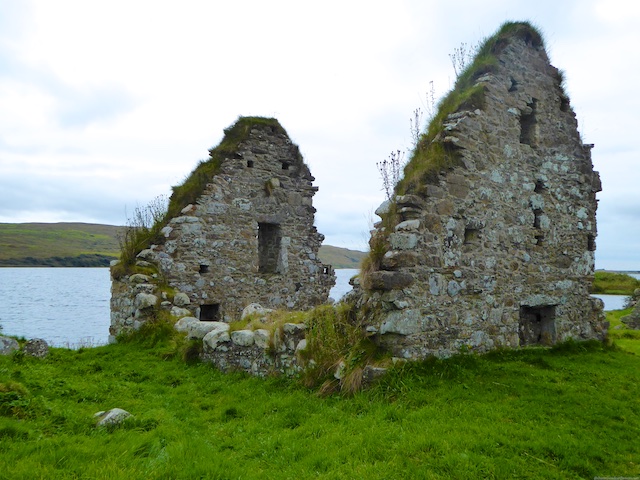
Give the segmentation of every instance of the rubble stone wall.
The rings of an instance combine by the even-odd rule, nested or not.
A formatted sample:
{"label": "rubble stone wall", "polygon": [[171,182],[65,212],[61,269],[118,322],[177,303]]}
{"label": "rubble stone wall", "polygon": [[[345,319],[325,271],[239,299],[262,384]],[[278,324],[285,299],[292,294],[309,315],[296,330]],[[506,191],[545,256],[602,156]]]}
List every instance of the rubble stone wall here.
{"label": "rubble stone wall", "polygon": [[548,345],[571,338],[578,339],[603,338],[606,332],[601,302],[588,294],[593,279],[597,202],[594,194],[601,189],[598,173],[593,171],[590,145],[582,145],[575,116],[562,89],[557,69],[550,65],[543,47],[536,47],[521,38],[513,38],[499,55],[497,71],[476,79],[485,89],[485,107],[455,112],[447,117],[438,141],[459,156],[459,166],[440,173],[436,181],[394,199],[396,205],[383,204],[377,212],[385,220],[372,235],[387,235],[388,249],[378,270],[369,276],[369,291],[362,291],[359,303],[373,313],[369,330],[397,357],[416,359],[431,355],[448,356],[468,349],[479,351],[539,344]]}
{"label": "rubble stone wall", "polygon": [[[305,310],[327,301],[330,289],[336,281],[332,267],[320,263],[318,251],[324,237],[315,228],[312,198],[318,189],[298,150],[281,127],[256,122],[234,152],[222,161],[219,172],[213,176],[197,202],[184,208],[180,214],[171,219],[162,231],[164,241],[139,253],[139,264],[156,266],[158,274],[144,279],[128,276],[113,280],[111,307],[111,334],[116,335],[125,330],[139,327],[148,317],[150,299],[140,295],[155,295],[157,306],[162,305],[169,310],[177,306],[183,316],[192,316],[204,321],[231,321],[238,318],[247,305],[254,302],[271,309]],[[171,288],[180,299],[176,306],[171,295],[163,297],[156,292],[160,280]]]}

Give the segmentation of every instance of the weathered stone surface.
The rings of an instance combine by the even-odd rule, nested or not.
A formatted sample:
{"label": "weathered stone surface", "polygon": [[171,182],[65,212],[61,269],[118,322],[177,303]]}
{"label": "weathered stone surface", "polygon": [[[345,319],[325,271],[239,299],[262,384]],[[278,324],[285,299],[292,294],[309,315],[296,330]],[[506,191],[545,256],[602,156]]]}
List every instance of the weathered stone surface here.
{"label": "weathered stone surface", "polygon": [[0,355],[11,355],[15,351],[19,350],[19,343],[15,339],[8,337],[0,335]]}
{"label": "weathered stone surface", "polygon": [[151,277],[141,274],[135,274],[130,276],[129,281],[132,283],[147,283],[151,281]]}
{"label": "weathered stone surface", "polygon": [[250,346],[254,344],[255,335],[253,331],[249,330],[239,330],[231,333],[230,338],[233,343],[239,346]]}
{"label": "weathered stone surface", "polygon": [[268,309],[263,307],[257,303],[251,303],[244,308],[241,315],[241,319],[244,319],[249,316],[263,317],[272,312],[273,312],[273,309]]}
{"label": "weathered stone surface", "polygon": [[388,290],[401,289],[411,285],[414,281],[414,276],[406,272],[382,271],[377,271],[370,274],[369,279],[370,285],[372,290]]}
{"label": "weathered stone surface", "polygon": [[208,179],[207,186],[195,202],[169,221],[168,228],[163,229],[163,241],[144,249],[137,257],[160,269],[156,279],[137,274],[112,280],[111,321],[110,333],[114,336],[147,322],[158,295],[157,283],[161,279],[177,292],[172,300],[173,306],[165,304],[161,307],[179,316],[187,313],[202,320],[231,322],[240,318],[245,307],[251,302],[260,304],[266,312],[270,309],[305,310],[325,302],[335,281],[334,269],[319,262],[318,253],[323,238],[314,225],[313,197],[317,190],[308,167],[282,127],[273,118],[263,121],[241,118],[225,145],[236,143],[235,152],[225,151],[219,170]]}
{"label": "weathered stone surface", "polygon": [[101,427],[112,425],[117,425],[123,423],[124,421],[133,416],[125,410],[118,408],[113,408],[113,409],[106,411],[97,412],[94,416],[97,420],[96,426]]}
{"label": "weathered stone surface", "polygon": [[49,346],[47,342],[43,339],[29,339],[23,347],[23,351],[25,355],[31,356],[37,358],[45,358],[49,353]]}
{"label": "weathered stone surface", "polygon": [[216,350],[220,344],[229,342],[231,340],[228,329],[215,329],[206,334],[203,338],[203,345],[206,353],[207,349],[212,350]]}
{"label": "weathered stone surface", "polygon": [[135,306],[139,309],[143,309],[153,307],[155,307],[158,302],[158,297],[152,294],[144,293],[138,293],[135,298]]}
{"label": "weathered stone surface", "polygon": [[419,260],[418,254],[414,251],[396,251],[392,250],[385,253],[381,262],[381,268],[385,270],[395,270],[402,267],[412,267],[418,264]]}
{"label": "weathered stone surface", "polygon": [[607,329],[600,304],[591,300],[588,289],[592,281],[596,231],[596,193],[600,188],[599,175],[592,170],[591,149],[583,146],[578,133],[575,116],[560,85],[558,70],[549,64],[544,48],[513,34],[498,48],[495,71],[476,80],[484,89],[483,107],[470,110],[466,108],[447,116],[435,143],[444,139],[456,160],[451,167],[430,174],[428,184],[410,186],[402,197],[396,197],[396,209],[389,204],[381,214],[382,221],[372,235],[387,235],[390,248],[381,261],[380,270],[369,274],[366,293],[361,287],[351,296],[371,314],[370,332],[379,333],[375,338],[396,357],[408,359],[452,355],[465,348],[480,352],[496,348],[512,348],[532,344],[550,344],[569,339],[603,339]]}
{"label": "weathered stone surface", "polygon": [[376,209],[374,213],[379,216],[383,216],[388,214],[391,206],[391,201],[389,200],[385,200],[385,201],[381,203],[379,207]]}
{"label": "weathered stone surface", "polygon": [[635,329],[640,329],[640,304],[636,304],[634,308],[630,314],[625,316],[620,319],[628,328]]}
{"label": "weathered stone surface", "polygon": [[178,307],[183,307],[190,304],[191,302],[189,297],[186,293],[180,292],[174,296],[173,304]]}
{"label": "weathered stone surface", "polygon": [[191,316],[193,314],[190,310],[183,308],[175,306],[170,306],[170,311],[171,315],[178,318],[187,317]]}
{"label": "weathered stone surface", "polygon": [[203,322],[194,317],[184,317],[177,321],[174,326],[175,330],[187,333],[187,338],[192,339],[201,339],[210,332],[216,330],[221,330],[226,331],[230,328],[228,324],[221,322]]}
{"label": "weathered stone surface", "polygon": [[269,331],[265,329],[258,329],[254,331],[254,341],[255,345],[263,349],[269,348],[269,344],[271,336]]}

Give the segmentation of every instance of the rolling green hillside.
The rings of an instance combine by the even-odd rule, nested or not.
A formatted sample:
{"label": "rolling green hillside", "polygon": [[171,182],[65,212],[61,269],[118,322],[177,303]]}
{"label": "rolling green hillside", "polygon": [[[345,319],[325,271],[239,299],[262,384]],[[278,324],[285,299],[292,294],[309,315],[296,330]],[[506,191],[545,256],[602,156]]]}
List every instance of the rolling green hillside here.
{"label": "rolling green hillside", "polygon": [[[119,253],[118,233],[123,227],[109,225],[80,223],[0,223],[0,266],[108,266],[110,261],[118,257]],[[319,255],[323,263],[330,264],[337,268],[357,268],[364,253],[326,245],[321,247]]]}

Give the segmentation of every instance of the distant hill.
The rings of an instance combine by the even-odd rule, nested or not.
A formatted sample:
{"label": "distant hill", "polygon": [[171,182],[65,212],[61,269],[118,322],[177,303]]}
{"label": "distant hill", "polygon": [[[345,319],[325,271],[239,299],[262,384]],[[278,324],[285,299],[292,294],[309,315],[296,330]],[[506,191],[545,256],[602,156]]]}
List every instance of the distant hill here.
{"label": "distant hill", "polygon": [[[118,234],[124,227],[100,224],[78,223],[0,223],[0,267],[17,266],[57,266],[61,267],[78,266],[86,266],[90,267],[107,266],[111,260],[118,258],[119,254]],[[319,257],[323,263],[330,264],[337,268],[359,268],[360,261],[365,254],[362,252],[326,245],[321,247]]]}

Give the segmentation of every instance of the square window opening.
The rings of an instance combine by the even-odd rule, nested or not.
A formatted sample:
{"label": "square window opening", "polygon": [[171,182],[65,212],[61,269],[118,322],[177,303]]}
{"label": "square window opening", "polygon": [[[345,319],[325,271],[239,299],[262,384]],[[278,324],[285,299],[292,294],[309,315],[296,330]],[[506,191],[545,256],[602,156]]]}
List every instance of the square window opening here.
{"label": "square window opening", "polygon": [[200,274],[204,274],[209,272],[209,265],[203,264],[202,263],[199,267],[199,272]]}
{"label": "square window opening", "polygon": [[215,303],[213,304],[205,304],[201,305],[200,310],[199,321],[220,321],[220,303]]}
{"label": "square window opening", "polygon": [[519,338],[520,346],[537,345],[553,345],[556,341],[556,327],[555,323],[556,309],[556,305],[534,306],[521,306],[519,320]]}
{"label": "square window opening", "polygon": [[248,160],[247,163],[247,167],[249,168],[253,168],[254,166],[254,161],[252,160]]}
{"label": "square window opening", "polygon": [[473,244],[477,242],[479,238],[479,230],[474,228],[465,228],[464,237],[464,244]]}
{"label": "square window opening", "polygon": [[287,162],[282,162],[282,170],[289,170],[290,164]]}

